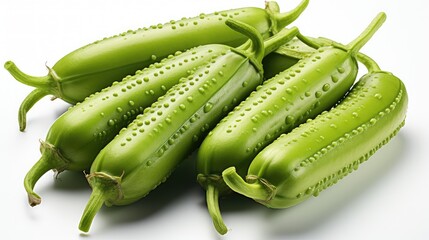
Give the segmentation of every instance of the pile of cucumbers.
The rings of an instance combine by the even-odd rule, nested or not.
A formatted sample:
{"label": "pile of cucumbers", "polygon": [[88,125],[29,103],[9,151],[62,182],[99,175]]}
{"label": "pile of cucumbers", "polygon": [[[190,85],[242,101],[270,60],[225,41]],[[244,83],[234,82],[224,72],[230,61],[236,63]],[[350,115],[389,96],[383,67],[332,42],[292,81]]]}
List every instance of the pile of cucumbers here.
{"label": "pile of cucumbers", "polygon": [[[404,83],[390,72],[383,71],[373,59],[360,51],[386,19],[385,13],[379,13],[359,36],[346,45],[326,38],[314,38],[301,33],[297,27],[288,27],[307,7],[309,0],[304,0],[294,9],[283,14],[275,1],[266,2],[265,8],[250,7],[221,11],[125,32],[84,46],[64,56],[41,77],[26,75],[10,60],[4,66],[16,80],[35,88],[24,100],[19,109],[19,127],[22,132],[26,127],[26,114],[38,100],[49,94],[73,105],[53,123],[45,139],[40,142],[41,157],[27,173],[24,184],[30,206],[41,204],[41,198],[34,190],[37,180],[51,169],[59,173],[66,170],[84,172],[93,191],[78,226],[81,231],[88,232],[98,210],[104,205],[126,205],[141,199],[160,184],[192,153],[196,152],[196,180],[205,190],[208,211],[218,232],[225,235],[227,228],[220,213],[218,197],[233,192],[244,195],[270,208],[285,208],[293,206],[319,193],[356,169],[399,132],[405,121],[408,99]],[[366,67],[367,71],[358,81],[358,61]]]}

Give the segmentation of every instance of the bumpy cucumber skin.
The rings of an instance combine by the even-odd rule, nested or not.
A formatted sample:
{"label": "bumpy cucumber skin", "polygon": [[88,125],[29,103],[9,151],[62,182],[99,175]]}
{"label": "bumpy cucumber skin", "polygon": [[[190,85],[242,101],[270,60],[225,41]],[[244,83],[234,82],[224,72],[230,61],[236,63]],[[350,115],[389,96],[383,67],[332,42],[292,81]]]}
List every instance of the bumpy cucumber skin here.
{"label": "bumpy cucumber skin", "polygon": [[197,46],[209,44],[224,44],[235,47],[245,42],[247,38],[225,26],[224,22],[233,19],[254,27],[256,31],[264,38],[268,38],[298,18],[308,5],[309,0],[303,0],[296,8],[286,13],[280,13],[278,4],[274,1],[266,2],[265,9],[251,7],[227,10],[210,14],[201,14],[193,18],[183,18],[177,21],[172,20],[168,23],[154,25],[136,30],[129,30],[121,34],[94,42],[71,52],[62,58],[52,67],[48,67],[48,76],[36,77],[28,75],[19,70],[13,62],[7,61],[4,66],[12,75],[15,79],[27,85],[37,87],[23,101],[20,107],[18,117],[20,131],[24,131],[26,127],[26,115],[35,103],[48,94],[72,104],[83,101],[89,95],[111,85],[113,81],[118,81],[125,76],[130,75],[154,62],[164,58],[176,51],[182,51]]}
{"label": "bumpy cucumber skin", "polygon": [[[357,61],[346,51],[332,47],[322,47],[309,57],[299,61],[295,66],[266,81],[244,101],[225,117],[209,134],[205,139],[198,150],[197,165],[197,172],[210,178],[214,175],[221,175],[222,171],[231,166],[235,166],[240,175],[244,176],[251,161],[257,153],[283,133],[290,131],[308,118],[314,117],[321,112],[330,108],[338,102],[350,88],[355,80],[358,69]],[[206,178],[198,178],[201,185],[207,185]],[[210,181],[213,185],[216,181]]]}
{"label": "bumpy cucumber skin", "polygon": [[28,172],[24,179],[24,186],[28,194],[30,206],[40,205],[41,199],[33,190],[39,178],[48,171],[52,169],[58,172],[66,170],[82,171],[89,170],[93,161],[101,149],[118,134],[119,130],[127,126],[137,115],[142,113],[145,107],[149,106],[159,97],[165,94],[168,89],[179,82],[181,78],[187,77],[194,71],[230,48],[223,45],[204,45],[183,53],[178,52],[175,56],[171,56],[139,72],[134,76],[126,77],[123,81],[114,83],[112,86],[90,96],[67,111],[56,120],[49,130],[45,141],[41,141],[41,157]]}
{"label": "bumpy cucumber skin", "polygon": [[138,71],[136,75],[126,77],[122,82],[117,82],[105,89],[88,97],[82,102],[74,106],[57,119],[50,129],[45,141],[56,147],[67,161],[67,169],[80,171],[89,169],[93,160],[105,145],[118,134],[119,130],[127,126],[136,116],[167,92],[167,90],[179,82],[181,78],[186,77],[192,72],[229,48],[223,45],[204,45],[180,54],[172,55],[160,62],[152,65],[144,70]]}
{"label": "bumpy cucumber skin", "polygon": [[87,96],[98,90],[108,86],[114,81],[128,75],[134,74],[134,72],[156,61],[164,58],[178,50],[184,50],[200,45],[216,43],[237,46],[245,42],[246,37],[228,28],[224,23],[226,19],[231,18],[244,22],[254,27],[265,37],[270,37],[270,18],[265,9],[259,8],[242,8],[232,10],[222,11],[207,15],[203,14],[197,17],[160,24],[134,31],[130,31],[89,44],[68,54],[57,62],[52,68],[55,72],[58,83],[61,87],[61,98],[68,102],[73,103],[81,101]]}
{"label": "bumpy cucumber skin", "polygon": [[253,182],[258,181],[276,187],[270,199],[258,199],[257,201],[271,208],[285,208],[298,204],[313,195],[317,196],[322,190],[333,184],[354,170],[394,136],[404,124],[408,102],[407,91],[402,81],[390,73],[384,72],[374,72],[363,76],[350,93],[338,106],[293,130],[291,133],[283,135],[258,154],[252,162],[248,171],[247,182]]}
{"label": "bumpy cucumber skin", "polygon": [[230,51],[216,59],[205,68],[197,70],[191,77],[184,79],[177,85],[169,90],[166,95],[162,97],[134,121],[102,150],[95,160],[91,168],[91,173],[103,172],[113,176],[122,176],[120,182],[123,198],[112,201],[106,201],[106,204],[122,205],[131,203],[143,197],[151,190],[164,181],[180,162],[197,147],[200,140],[228,111],[260,84],[263,76],[256,70],[248,59]]}

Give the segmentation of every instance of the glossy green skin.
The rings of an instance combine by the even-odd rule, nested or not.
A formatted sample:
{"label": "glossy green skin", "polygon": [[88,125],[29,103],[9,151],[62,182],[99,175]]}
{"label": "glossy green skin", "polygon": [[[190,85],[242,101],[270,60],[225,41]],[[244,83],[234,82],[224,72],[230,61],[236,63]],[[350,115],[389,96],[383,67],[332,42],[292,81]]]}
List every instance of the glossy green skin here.
{"label": "glossy green skin", "polygon": [[[251,161],[262,149],[282,134],[290,131],[308,118],[312,118],[325,110],[329,109],[341,99],[351,87],[357,75],[358,67],[356,60],[346,51],[333,47],[322,47],[309,57],[300,60],[297,64],[265,82],[216,126],[205,139],[198,150],[197,165],[197,172],[205,176],[221,175],[222,171],[231,166],[235,166],[240,175],[244,176]],[[210,183],[223,187],[222,179]],[[197,178],[204,187],[207,183],[205,178]]]}
{"label": "glossy green skin", "polygon": [[358,168],[359,164],[365,161],[375,152],[392,138],[404,124],[408,101],[406,89],[402,81],[390,73],[384,72],[374,72],[363,76],[350,93],[340,104],[331,110],[320,115],[313,120],[301,125],[290,133],[283,135],[259,153],[252,162],[248,171],[247,182],[262,182],[275,188],[269,199],[257,199],[260,203],[273,208],[285,208],[298,204],[313,195],[317,196],[319,192],[335,183],[349,173]]}
{"label": "glossy green skin", "polygon": [[115,82],[112,86],[90,96],[70,109],[58,118],[51,127],[44,142],[41,142],[40,148],[42,155],[39,161],[35,163],[24,178],[24,186],[28,194],[30,206],[40,205],[40,197],[32,190],[40,177],[49,170],[54,169],[58,172],[69,170],[81,171],[89,169],[93,161],[101,149],[118,134],[119,130],[127,126],[139,114],[159,97],[165,94],[167,90],[179,82],[181,78],[187,77],[194,71],[208,62],[213,58],[228,50],[229,47],[222,45],[205,45],[190,50],[184,53],[179,53],[149,67],[139,72],[135,75],[124,78],[122,82]]}
{"label": "glossy green skin", "polygon": [[196,69],[203,66],[213,58],[228,50],[229,47],[222,45],[205,45],[190,50],[180,54],[172,55],[158,63],[156,63],[132,76],[126,77],[123,81],[115,83],[111,86],[87,98],[70,109],[56,120],[52,126],[46,138],[46,142],[56,147],[67,162],[67,169],[81,171],[89,168],[100,150],[118,134],[119,130],[127,126],[136,116],[167,92],[168,89],[178,83],[180,79],[188,76]]}
{"label": "glossy green skin", "polygon": [[271,24],[270,16],[265,9],[250,7],[217,12],[212,14],[201,14],[197,17],[175,21],[164,24],[154,25],[148,28],[143,28],[135,31],[131,31],[98,41],[78,49],[61,58],[52,68],[56,77],[60,90],[57,97],[71,103],[82,101],[85,97],[110,85],[114,81],[121,79],[125,76],[130,75],[156,61],[164,58],[176,51],[188,49],[196,46],[208,44],[226,44],[232,46],[237,46],[248,40],[245,36],[230,29],[224,24],[225,20],[231,17],[254,27],[265,37],[269,37]]}
{"label": "glossy green skin", "polygon": [[23,100],[18,112],[18,119],[20,130],[24,131],[26,127],[26,115],[35,103],[47,95],[52,95],[72,104],[83,101],[86,97],[106,87],[128,75],[132,75],[137,71],[160,59],[164,58],[176,51],[183,51],[197,46],[211,44],[224,44],[234,47],[241,45],[248,39],[242,35],[232,30],[224,24],[226,20],[233,19],[251,26],[264,38],[270,37],[298,18],[308,4],[309,0],[303,0],[296,8],[286,13],[281,13],[278,4],[272,0],[265,3],[265,9],[251,7],[228,10],[206,15],[202,14],[193,18],[183,19],[136,30],[130,30],[121,34],[95,42],[73,51],[62,58],[49,70],[48,75],[40,77],[29,76],[18,69],[13,62],[7,61],[4,66],[15,79],[25,84],[36,88]]}
{"label": "glossy green skin", "polygon": [[[171,89],[134,121],[105,147],[96,158],[91,168],[91,174],[102,172],[120,179],[119,183],[120,187],[117,195],[122,197],[106,199],[105,204],[110,205],[122,205],[131,203],[143,197],[159,184],[164,181],[175,168],[181,162],[197,147],[198,143],[221,118],[241,100],[245,98],[262,80],[262,75],[247,58],[232,51],[228,51],[223,55],[215,59],[205,67],[198,70],[191,76],[183,80]],[[93,188],[97,186],[95,181],[91,181]]]}
{"label": "glossy green skin", "polygon": [[262,62],[264,70],[264,79],[269,79],[273,77],[279,73],[291,67],[296,64],[299,60],[299,59],[292,57],[282,55],[275,52],[273,52],[263,59],[263,62]]}

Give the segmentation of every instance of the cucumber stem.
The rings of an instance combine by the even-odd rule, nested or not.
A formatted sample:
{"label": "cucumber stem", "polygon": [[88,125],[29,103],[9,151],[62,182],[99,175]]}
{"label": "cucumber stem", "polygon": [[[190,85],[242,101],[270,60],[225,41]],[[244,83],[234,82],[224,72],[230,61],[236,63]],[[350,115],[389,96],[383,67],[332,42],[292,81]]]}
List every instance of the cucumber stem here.
{"label": "cucumber stem", "polygon": [[31,86],[36,88],[36,90],[32,91],[25,99],[20,106],[18,118],[20,131],[24,131],[26,127],[26,114],[32,107],[37,102],[46,95],[51,94],[57,97],[61,97],[61,92],[58,83],[59,79],[54,70],[48,67],[47,67],[49,71],[48,75],[39,77],[27,75],[18,68],[13,61],[8,61],[4,63],[4,68],[18,81],[26,85]]}
{"label": "cucumber stem", "polygon": [[220,211],[219,204],[219,189],[212,184],[208,184],[207,186],[206,195],[206,199],[208,210],[213,222],[215,229],[222,235],[226,234],[228,230],[226,226],[223,221]]}
{"label": "cucumber stem", "polygon": [[23,101],[20,106],[18,113],[19,130],[22,132],[25,130],[26,126],[26,115],[27,113],[34,105],[37,102],[45,96],[49,94],[49,92],[45,90],[37,88],[31,92]]}
{"label": "cucumber stem", "polygon": [[93,188],[90,198],[85,208],[84,213],[81,218],[79,225],[79,229],[84,232],[88,232],[92,223],[93,220],[98,211],[100,210],[103,205],[105,201],[105,196],[103,191],[98,188]]}
{"label": "cucumber stem", "polygon": [[223,171],[222,176],[225,183],[234,191],[247,197],[251,198],[255,200],[265,201],[269,201],[271,199],[275,189],[268,187],[260,181],[256,181],[252,183],[248,183],[244,181],[241,177],[236,171],[235,167],[229,167]]}
{"label": "cucumber stem", "polygon": [[43,76],[39,77],[33,76],[28,75],[23,72],[16,66],[14,62],[10,61],[8,61],[4,64],[4,68],[18,81],[24,84],[38,88],[47,89],[49,89],[54,79],[51,74],[52,69],[47,76]]}
{"label": "cucumber stem", "polygon": [[89,200],[85,208],[80,221],[79,225],[79,229],[84,232],[88,232],[95,216],[100,209],[105,203],[109,206],[113,204],[114,202],[123,198],[121,187],[121,182],[122,176],[118,177],[112,176],[108,174],[101,172],[94,172],[86,175],[88,182],[92,188],[92,192]]}
{"label": "cucumber stem", "polygon": [[353,55],[357,54],[360,50],[371,38],[375,33],[382,25],[385,21],[386,19],[386,15],[384,12],[380,12],[372,21],[367,27],[356,39],[349,43],[346,47],[350,52]]}
{"label": "cucumber stem", "polygon": [[297,27],[293,27],[289,29],[284,29],[275,35],[264,41],[264,56],[266,56],[294,38],[299,32],[298,28]]}
{"label": "cucumber stem", "polygon": [[33,190],[36,183],[44,174],[53,168],[51,162],[46,159],[48,158],[47,154],[42,154],[42,156],[32,167],[26,175],[24,179],[24,187],[28,195],[28,201],[30,206],[33,207],[40,204],[41,202],[41,197],[37,194]]}
{"label": "cucumber stem", "polygon": [[279,7],[277,3],[273,1],[270,1],[266,2],[266,6],[265,8],[267,12],[270,16],[272,24],[271,29],[272,34],[275,34],[285,27],[293,22],[299,17],[309,4],[309,0],[302,0],[299,5],[292,10],[288,12],[282,13],[279,12]]}
{"label": "cucumber stem", "polygon": [[357,57],[358,61],[365,65],[366,69],[367,67],[368,72],[374,72],[381,71],[381,69],[377,63],[371,58],[368,56],[364,54],[359,52],[357,55]]}
{"label": "cucumber stem", "polygon": [[41,203],[41,197],[35,193],[33,189],[38,180],[47,172],[52,169],[56,169],[59,172],[63,171],[66,167],[68,163],[61,155],[56,147],[51,144],[46,142],[40,141],[41,145],[40,147],[42,154],[41,158],[31,168],[26,175],[24,179],[24,187],[27,192],[30,206],[35,206]]}
{"label": "cucumber stem", "polygon": [[312,39],[305,36],[300,33],[298,33],[297,36],[298,39],[308,46],[312,48],[317,49],[321,47],[321,45],[317,42]]}
{"label": "cucumber stem", "polygon": [[252,48],[251,52],[257,62],[261,62],[264,56],[264,41],[260,33],[253,27],[249,25],[239,21],[237,21],[231,18],[228,18],[225,23],[229,27],[233,30],[238,32],[246,36],[251,40],[252,44]]}

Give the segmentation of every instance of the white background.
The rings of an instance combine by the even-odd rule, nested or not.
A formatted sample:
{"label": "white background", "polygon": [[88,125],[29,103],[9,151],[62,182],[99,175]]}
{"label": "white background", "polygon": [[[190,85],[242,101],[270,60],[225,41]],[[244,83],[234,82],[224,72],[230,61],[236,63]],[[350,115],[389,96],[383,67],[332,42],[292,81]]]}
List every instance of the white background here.
{"label": "white background", "polygon": [[[295,207],[281,210],[268,209],[248,199],[234,195],[221,200],[221,207],[225,221],[230,230],[226,236],[219,236],[214,229],[206,209],[203,191],[196,182],[192,158],[179,168],[167,182],[140,201],[125,207],[102,208],[96,217],[89,234],[81,234],[77,227],[82,212],[91,191],[81,173],[64,172],[55,180],[52,171],[42,177],[35,189],[43,198],[42,205],[32,208],[28,206],[22,182],[25,173],[39,157],[39,139],[43,139],[54,120],[69,107],[60,100],[51,102],[48,97],[37,103],[28,115],[27,132],[18,132],[17,111],[22,100],[32,89],[14,80],[4,69],[0,69],[0,110],[1,116],[0,135],[1,170],[0,239],[248,239],[290,239],[429,239],[429,150],[427,104],[429,58],[427,28],[429,6],[427,1],[420,0],[398,1],[383,0],[317,1],[313,0],[304,13],[294,24],[305,34],[313,36],[324,36],[346,43],[359,34],[379,11],[387,12],[387,21],[362,51],[375,58],[383,69],[391,71],[401,78],[407,86],[410,100],[406,125],[395,138],[355,172],[321,194]],[[95,40],[131,29],[197,15],[202,12],[209,13],[218,10],[249,6],[263,7],[264,0],[216,1],[169,1],[165,0],[151,1],[83,1],[14,0],[0,2],[0,62],[13,59],[23,71],[35,75],[46,75],[45,63],[51,66],[66,53]],[[298,4],[298,0],[278,0],[282,11],[290,10]]]}

